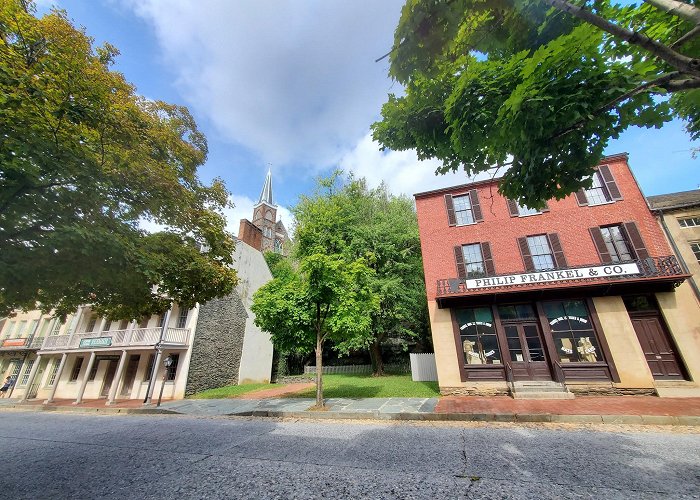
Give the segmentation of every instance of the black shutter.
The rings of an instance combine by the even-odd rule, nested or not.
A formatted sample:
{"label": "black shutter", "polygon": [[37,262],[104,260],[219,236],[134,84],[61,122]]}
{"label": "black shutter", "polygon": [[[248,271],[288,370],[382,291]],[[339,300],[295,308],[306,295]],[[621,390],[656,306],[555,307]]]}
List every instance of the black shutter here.
{"label": "black shutter", "polygon": [[605,243],[605,241],[601,231],[599,227],[591,227],[589,231],[593,240],[600,258],[601,262],[605,264],[613,262],[610,254]]}
{"label": "black shutter", "polygon": [[464,263],[464,257],[463,253],[462,246],[454,246],[454,253],[457,271],[459,278],[466,278],[466,271]]}
{"label": "black shutter", "polygon": [[548,233],[548,238],[550,246],[553,252],[554,261],[557,268],[563,268],[567,267],[567,263],[560,241],[559,237],[557,233]]}
{"label": "black shutter", "polygon": [[491,251],[489,242],[482,242],[481,245],[481,249],[484,265],[485,271],[488,276],[491,276],[495,274],[495,270]]}
{"label": "black shutter", "polygon": [[600,173],[604,184],[607,188],[612,200],[619,200],[623,199],[620,191],[615,181],[610,169],[608,165],[602,165],[597,168]]}
{"label": "black shutter", "polygon": [[469,192],[472,208],[473,217],[475,222],[483,221],[483,216],[479,201],[478,194],[478,190],[474,189]]}
{"label": "black shutter", "polygon": [[453,201],[451,196],[453,195],[447,194],[443,197],[445,198],[445,203],[447,211],[448,218],[448,222],[449,226],[456,226],[456,219]]}
{"label": "black shutter", "polygon": [[518,238],[518,242],[520,250],[522,256],[526,271],[534,271],[534,263],[531,255],[526,237],[521,237],[523,238]]}
{"label": "black shutter", "polygon": [[587,206],[588,204],[588,200],[584,189],[581,189],[576,192],[576,198],[579,206]]}
{"label": "black shutter", "polygon": [[511,217],[516,217],[519,215],[518,206],[517,202],[515,200],[507,199],[507,201],[509,212]]}
{"label": "black shutter", "polygon": [[628,240],[631,244],[638,260],[649,258],[649,254],[639,231],[635,223],[633,222],[623,223],[623,226],[628,237]]}

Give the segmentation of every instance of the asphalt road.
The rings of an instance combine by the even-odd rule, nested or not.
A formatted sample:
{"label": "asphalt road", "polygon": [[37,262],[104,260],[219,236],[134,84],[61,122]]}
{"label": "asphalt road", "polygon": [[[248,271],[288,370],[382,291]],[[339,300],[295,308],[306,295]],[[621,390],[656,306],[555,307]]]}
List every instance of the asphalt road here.
{"label": "asphalt road", "polygon": [[672,429],[599,427],[490,425],[466,424],[354,423],[315,421],[279,421],[264,419],[195,418],[174,416],[101,416],[81,414],[0,411],[0,499],[106,498],[111,499],[152,498],[254,498],[429,498],[437,500],[449,498],[700,498],[700,434],[680,433]]}

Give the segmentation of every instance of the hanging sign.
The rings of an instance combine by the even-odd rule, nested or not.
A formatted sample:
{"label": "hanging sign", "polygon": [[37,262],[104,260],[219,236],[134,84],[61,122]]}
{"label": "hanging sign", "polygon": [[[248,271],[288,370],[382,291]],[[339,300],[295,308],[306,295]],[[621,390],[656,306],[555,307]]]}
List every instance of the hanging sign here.
{"label": "hanging sign", "polygon": [[15,339],[7,339],[3,341],[2,346],[3,347],[21,347],[25,346],[27,342],[27,338],[17,338]]}
{"label": "hanging sign", "polygon": [[635,263],[628,263],[611,265],[577,268],[564,270],[535,272],[465,280],[465,285],[467,289],[473,289],[504,286],[508,286],[554,282],[572,280],[613,277],[640,274],[639,266]]}
{"label": "hanging sign", "polygon": [[91,338],[81,339],[79,346],[80,348],[89,347],[108,347],[112,345],[112,337],[101,337],[99,338]]}

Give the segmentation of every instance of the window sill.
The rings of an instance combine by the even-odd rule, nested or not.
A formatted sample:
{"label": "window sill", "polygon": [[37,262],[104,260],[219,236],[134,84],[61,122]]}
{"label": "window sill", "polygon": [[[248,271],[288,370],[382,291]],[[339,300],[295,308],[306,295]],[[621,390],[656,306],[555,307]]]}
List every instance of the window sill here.
{"label": "window sill", "polygon": [[534,216],[541,215],[544,213],[542,212],[537,212],[539,213],[530,214],[526,214],[522,215],[518,214],[517,217],[520,218],[530,217]]}
{"label": "window sill", "polygon": [[593,207],[598,206],[610,205],[616,203],[615,199],[611,201],[599,203],[590,203],[590,202],[586,205],[585,206]]}
{"label": "window sill", "polygon": [[475,225],[479,223],[475,221],[475,222],[460,224],[456,224],[452,227],[461,227]]}

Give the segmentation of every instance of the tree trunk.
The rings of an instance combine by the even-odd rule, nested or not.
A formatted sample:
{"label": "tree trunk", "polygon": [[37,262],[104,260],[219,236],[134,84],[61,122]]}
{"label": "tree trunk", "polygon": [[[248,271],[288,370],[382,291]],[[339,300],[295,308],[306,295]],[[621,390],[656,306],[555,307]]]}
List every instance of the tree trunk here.
{"label": "tree trunk", "polygon": [[320,409],[324,407],[323,391],[322,384],[322,373],[323,369],[322,358],[322,353],[323,343],[321,333],[320,331],[317,331],[316,354],[316,407]]}
{"label": "tree trunk", "polygon": [[374,376],[384,376],[384,369],[382,357],[381,352],[381,348],[380,343],[378,339],[374,339],[371,345],[370,350],[370,355],[372,363]]}

